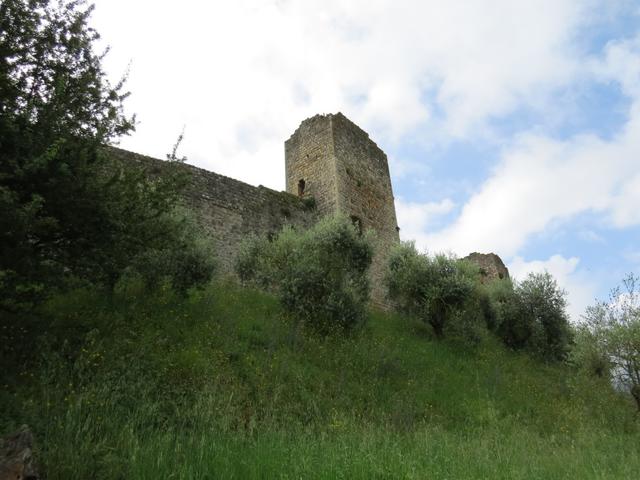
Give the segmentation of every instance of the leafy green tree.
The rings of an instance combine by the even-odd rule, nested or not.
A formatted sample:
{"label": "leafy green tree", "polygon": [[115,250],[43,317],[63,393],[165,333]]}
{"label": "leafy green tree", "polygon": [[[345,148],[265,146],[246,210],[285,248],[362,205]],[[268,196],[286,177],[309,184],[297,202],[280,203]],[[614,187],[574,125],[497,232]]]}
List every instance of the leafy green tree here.
{"label": "leafy green tree", "polygon": [[481,305],[488,329],[495,333],[499,327],[502,315],[502,311],[507,303],[512,299],[514,292],[514,285],[510,278],[496,279],[488,283],[480,285],[479,289],[481,293]]}
{"label": "leafy green tree", "polygon": [[365,322],[369,288],[367,272],[372,260],[372,246],[368,238],[359,234],[349,219],[342,216],[325,218],[308,230],[302,231],[286,228],[271,240],[264,237],[255,237],[247,240],[242,246],[236,261],[236,270],[243,281],[254,283],[275,293],[284,307],[295,320],[302,320],[325,332],[333,331],[337,328],[350,329]]}
{"label": "leafy green tree", "polygon": [[50,288],[72,277],[113,285],[124,268],[153,242],[163,244],[180,228],[163,217],[175,204],[183,178],[172,164],[162,167],[174,173],[152,177],[143,167],[114,162],[105,146],[134,129],[134,118],[123,114],[123,102],[127,95],[123,88],[124,80],[111,86],[102,67],[103,54],[94,52],[94,45],[99,36],[87,23],[93,8],[81,0],[3,0],[0,6],[0,296],[0,308],[14,309],[27,305]]}
{"label": "leafy green tree", "polygon": [[599,302],[587,308],[584,317],[584,322],[578,328],[577,343],[574,356],[578,363],[600,376],[609,377],[615,385],[626,389],[633,397],[640,412],[640,291],[638,287],[639,278],[630,273],[623,281],[622,287],[617,287],[612,291],[608,302]]}
{"label": "leafy green tree", "polygon": [[152,247],[145,250],[133,260],[125,273],[140,276],[147,289],[152,290],[165,281],[169,283],[173,290],[180,295],[185,295],[190,288],[204,286],[210,281],[216,266],[214,253],[211,243],[202,233],[200,228],[188,210],[176,209],[165,221],[155,223],[161,226],[166,224],[170,228],[178,226],[181,227],[162,244],[155,242]]}
{"label": "leafy green tree", "polygon": [[414,315],[431,325],[437,338],[443,337],[447,323],[450,322],[456,312],[461,310],[467,301],[472,298],[474,290],[474,279],[470,269],[455,259],[444,255],[431,256],[418,253],[413,243],[402,243],[395,248],[390,257],[389,267],[385,280],[388,290],[389,298],[407,313]]}
{"label": "leafy green tree", "polygon": [[547,272],[538,274],[530,273],[524,281],[515,284],[511,291],[507,288],[501,288],[495,292],[499,299],[497,306],[499,314],[499,324],[497,332],[506,345],[514,349],[528,349],[546,360],[565,360],[568,355],[573,338],[571,329],[566,311],[566,293],[558,286],[556,280]]}

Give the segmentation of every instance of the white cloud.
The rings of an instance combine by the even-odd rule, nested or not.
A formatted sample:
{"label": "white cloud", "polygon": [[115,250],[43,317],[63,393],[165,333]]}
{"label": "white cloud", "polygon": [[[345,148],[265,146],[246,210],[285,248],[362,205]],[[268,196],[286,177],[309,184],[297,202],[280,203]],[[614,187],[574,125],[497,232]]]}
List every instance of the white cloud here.
{"label": "white cloud", "polygon": [[593,304],[597,290],[595,279],[591,278],[584,272],[577,270],[579,263],[579,258],[575,257],[567,258],[557,254],[545,260],[526,261],[519,255],[509,262],[508,267],[511,277],[519,281],[524,280],[529,273],[541,273],[547,271],[555,278],[559,286],[567,292],[568,307],[567,309],[573,321],[578,321],[588,305]]}
{"label": "white cloud", "polygon": [[600,75],[615,81],[632,97],[626,126],[609,141],[590,135],[580,135],[561,141],[534,134],[522,134],[504,151],[501,161],[476,194],[469,199],[456,221],[443,230],[424,236],[426,246],[436,250],[450,249],[462,255],[474,250],[493,251],[508,258],[520,251],[532,235],[542,232],[555,223],[566,221],[579,213],[591,212],[604,216],[614,228],[640,224],[640,161],[640,46],[640,37],[631,41],[610,46],[604,59],[590,67]]}
{"label": "white cloud", "polygon": [[640,189],[640,171],[637,175],[632,176],[623,183],[619,191],[612,199],[612,221],[615,226],[620,227],[630,226],[640,224]]}
{"label": "white cloud", "polygon": [[589,211],[607,215],[614,224],[621,226],[636,219],[637,213],[631,208],[638,193],[634,188],[635,174],[639,168],[637,160],[640,155],[640,131],[628,130],[624,136],[611,142],[588,136],[580,136],[563,142],[533,135],[523,136],[506,152],[490,177],[466,204],[457,220],[444,230],[429,235],[425,240],[436,249],[447,247],[461,254],[474,249],[491,250],[508,257],[517,253],[531,236],[545,230],[552,222],[568,220],[576,214]]}
{"label": "white cloud", "polygon": [[[530,238],[581,213],[595,212],[617,229],[640,223],[640,169],[640,37],[611,42],[602,55],[589,57],[576,46],[576,35],[594,18],[614,11],[618,1],[574,0],[482,0],[472,1],[376,0],[307,0],[238,0],[231,2],[95,0],[94,23],[112,49],[105,66],[117,76],[131,62],[129,111],[139,113],[138,131],[121,146],[162,158],[170,149],[184,124],[187,128],[182,151],[194,164],[250,183],[284,188],[283,143],[303,119],[314,114],[342,111],[365,129],[383,148],[397,141],[444,143],[457,138],[473,141],[488,134],[488,122],[522,109],[533,109],[549,117],[559,114],[554,101],[559,90],[571,90],[576,83],[594,81],[618,85],[631,100],[626,126],[609,140],[583,134],[561,141],[531,132],[514,139],[498,138],[504,152],[488,178],[461,209],[459,217],[445,229],[434,231],[437,221],[454,210],[451,200],[422,204],[399,200],[397,207],[403,238],[416,238],[420,247],[466,254],[472,251],[494,251],[507,260],[522,252]],[[391,158],[395,172],[417,171],[402,158]]]}
{"label": "white cloud", "polygon": [[589,229],[585,230],[581,230],[577,233],[582,240],[592,243],[604,244],[606,242],[604,238],[600,235],[594,231]]}
{"label": "white cloud", "polygon": [[579,258],[575,257],[567,258],[557,254],[546,260],[525,261],[522,257],[518,256],[513,259],[509,264],[508,268],[512,277],[520,281],[524,279],[529,273],[540,273],[547,271],[553,275],[559,282],[565,283],[568,276],[574,272],[579,262]]}
{"label": "white cloud", "polygon": [[401,238],[405,240],[416,240],[432,227],[433,223],[444,215],[448,214],[454,209],[455,205],[453,201],[449,199],[445,199],[439,202],[418,203],[406,201],[401,198],[397,198],[395,203],[398,222],[400,229]]}
{"label": "white cloud", "polygon": [[95,24],[112,48],[106,67],[117,73],[132,60],[129,109],[139,113],[140,126],[135,136],[122,142],[124,147],[162,157],[186,123],[186,133],[183,151],[193,163],[237,178],[274,187],[283,187],[282,143],[304,118],[319,112],[343,111],[382,143],[395,141],[412,132],[432,141],[446,141],[447,136],[477,136],[488,118],[502,115],[525,104],[541,105],[556,88],[566,85],[577,72],[577,55],[571,40],[588,11],[592,0],[541,0],[537,2],[505,0],[463,2],[358,0],[354,1],[322,0],[304,2],[255,0],[224,2],[130,2],[123,0],[96,0]]}

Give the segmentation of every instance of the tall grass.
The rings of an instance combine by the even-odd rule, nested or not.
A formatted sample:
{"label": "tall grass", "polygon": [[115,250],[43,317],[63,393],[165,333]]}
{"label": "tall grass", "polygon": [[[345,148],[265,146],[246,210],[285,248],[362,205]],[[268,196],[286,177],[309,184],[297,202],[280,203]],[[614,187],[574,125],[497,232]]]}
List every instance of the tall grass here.
{"label": "tall grass", "polygon": [[[37,343],[17,349],[3,349],[2,393],[0,397],[0,428],[6,432],[25,422],[35,430],[37,454],[49,479],[90,478],[182,478],[189,479],[230,478],[636,478],[640,467],[640,429],[631,405],[602,382],[579,375],[566,366],[548,365],[508,351],[489,339],[472,349],[459,343],[436,341],[422,324],[400,316],[372,312],[368,326],[350,336],[321,336],[287,319],[275,300],[267,295],[221,283],[181,301],[166,290],[143,296],[134,288],[123,288],[114,299],[83,290],[52,300],[39,317],[19,326],[39,334]],[[3,324],[5,336],[19,345],[15,321]]]}

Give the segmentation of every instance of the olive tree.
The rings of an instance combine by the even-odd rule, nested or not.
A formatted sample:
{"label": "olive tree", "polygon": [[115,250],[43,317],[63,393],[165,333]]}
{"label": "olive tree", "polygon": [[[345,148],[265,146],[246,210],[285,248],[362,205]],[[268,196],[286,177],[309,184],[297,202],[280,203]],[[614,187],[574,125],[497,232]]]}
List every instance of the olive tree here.
{"label": "olive tree", "polygon": [[529,350],[545,360],[560,361],[567,358],[573,338],[573,334],[566,309],[566,292],[560,288],[552,275],[547,272],[541,273],[530,273],[523,281],[515,283],[512,289],[502,288],[500,294],[500,299],[496,304],[498,312],[498,323],[497,334],[509,348]]}
{"label": "olive tree", "polygon": [[443,337],[446,326],[456,311],[461,309],[474,293],[474,279],[469,273],[469,269],[453,257],[440,254],[433,256],[419,253],[412,242],[399,244],[391,253],[388,269],[385,279],[389,298],[402,310],[419,318],[430,325],[437,338]]}
{"label": "olive tree", "polygon": [[255,284],[276,294],[286,311],[296,320],[303,321],[326,333],[335,329],[348,329],[364,323],[366,316],[366,306],[369,296],[368,270],[372,260],[372,247],[367,235],[361,235],[349,219],[342,216],[326,217],[308,230],[300,231],[287,227],[271,238],[265,236],[249,238],[242,244],[236,260],[236,270],[243,281]]}
{"label": "olive tree", "polygon": [[635,400],[638,410],[640,410],[640,301],[639,278],[630,273],[623,281],[622,285],[613,289],[608,302],[600,301],[587,308],[583,317],[584,321],[578,328],[578,341],[575,353],[576,360],[584,367],[601,376],[608,376],[616,386],[621,387],[628,391]]}

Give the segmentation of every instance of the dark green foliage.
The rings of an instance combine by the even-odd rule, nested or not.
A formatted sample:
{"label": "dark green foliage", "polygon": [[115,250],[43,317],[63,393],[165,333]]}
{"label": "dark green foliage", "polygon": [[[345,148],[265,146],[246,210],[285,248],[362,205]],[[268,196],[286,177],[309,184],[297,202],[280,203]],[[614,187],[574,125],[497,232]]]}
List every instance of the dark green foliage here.
{"label": "dark green foliage", "polygon": [[509,279],[497,279],[483,286],[483,290],[488,298],[493,310],[493,315],[495,315],[495,328],[499,325],[501,315],[501,311],[505,304],[510,301],[514,293],[514,283]]}
{"label": "dark green foliage", "polygon": [[586,310],[583,323],[579,325],[576,346],[573,355],[574,359],[580,366],[597,375],[611,379],[616,386],[623,388],[631,394],[640,412],[640,292],[639,285],[640,279],[631,273],[623,281],[622,287],[617,287],[612,291],[608,302],[598,302]]}
{"label": "dark green foliage", "polygon": [[389,263],[389,269],[385,279],[389,296],[402,310],[421,319],[432,326],[435,335],[439,338],[443,336],[446,325],[463,306],[474,296],[474,280],[473,273],[469,267],[453,258],[442,255],[431,256],[417,252],[413,243],[403,243],[393,251]]}
{"label": "dark green foliage", "polygon": [[309,197],[304,197],[302,201],[306,210],[311,211],[315,210],[317,207],[317,203],[315,197],[307,196]]}
{"label": "dark green foliage", "polygon": [[85,25],[91,9],[78,2],[67,3],[57,8],[44,1],[7,0],[0,7],[0,146],[2,153],[0,168],[0,228],[2,233],[0,267],[5,279],[2,294],[6,304],[19,304],[52,280],[59,278],[63,270],[75,268],[79,253],[101,242],[104,190],[97,188],[95,174],[99,160],[98,147],[118,135],[129,132],[133,127],[133,120],[122,115],[121,104],[124,97],[119,84],[114,89],[108,84],[100,65],[101,58],[92,51],[91,45],[99,36]]}
{"label": "dark green foliage", "polygon": [[402,310],[421,319],[432,326],[435,336],[440,338],[448,331],[454,336],[460,337],[472,344],[477,344],[483,337],[487,329],[496,333],[508,347],[515,349],[526,349],[547,360],[563,360],[567,357],[572,339],[572,332],[565,309],[565,294],[549,274],[530,274],[526,280],[514,286],[509,280],[497,280],[485,285],[480,284],[476,265],[442,255],[431,256],[418,253],[412,243],[405,243],[397,247],[391,257],[386,282],[390,297]]}
{"label": "dark green foliage", "polygon": [[[599,335],[596,334],[596,330],[589,326],[583,324],[576,326],[575,339],[575,345],[571,352],[571,359],[574,364],[583,371],[590,375],[602,378],[610,378],[613,366],[611,359],[602,348],[603,344],[602,340],[596,340]],[[587,307],[592,309],[593,307]]]}
{"label": "dark green foliage", "polygon": [[570,327],[566,310],[565,292],[559,288],[556,281],[549,273],[545,272],[540,274],[529,274],[525,280],[516,284],[510,289],[507,283],[502,284],[494,293],[494,297],[499,314],[498,334],[507,346],[514,349],[526,349],[547,360],[561,361],[567,358],[572,341],[572,331]]}
{"label": "dark green foliage", "polygon": [[243,283],[255,283],[264,288],[268,288],[269,284],[269,279],[266,270],[266,259],[264,258],[270,248],[269,243],[273,238],[273,234],[269,237],[263,236],[252,236],[246,239],[240,246],[239,252],[235,260],[235,270]]}
{"label": "dark green foliage", "polygon": [[173,207],[184,180],[173,161],[164,166],[164,174],[153,177],[141,166],[117,164],[103,146],[132,131],[134,119],[123,114],[122,103],[127,95],[121,82],[114,86],[110,85],[101,66],[103,56],[92,51],[98,35],[87,23],[92,9],[83,1],[5,0],[0,8],[0,308],[14,310],[27,307],[44,294],[72,278],[113,286],[125,267],[147,248],[163,248],[179,225],[173,225],[165,216]]}
{"label": "dark green foliage", "polygon": [[495,305],[489,292],[482,286],[478,286],[477,301],[478,308],[488,330],[491,331],[496,331],[498,324],[498,313],[496,305]]}
{"label": "dark green foliage", "polygon": [[243,245],[236,261],[236,270],[243,281],[250,281],[277,294],[282,304],[294,319],[306,321],[324,332],[338,328],[351,328],[362,323],[365,319],[369,288],[367,273],[372,257],[372,247],[367,238],[360,235],[350,221],[343,217],[329,217],[322,220],[309,230],[301,232],[286,228],[270,241],[266,238],[251,238]]}
{"label": "dark green foliage", "polygon": [[152,291],[165,281],[169,283],[173,290],[182,295],[186,295],[188,289],[194,287],[201,287],[207,284],[211,279],[215,270],[215,257],[211,244],[203,237],[199,228],[189,214],[185,211],[178,210],[172,215],[167,217],[165,222],[169,228],[179,226],[172,236],[162,245],[145,250],[132,261],[127,273],[140,276],[144,283],[147,290]]}
{"label": "dark green foliage", "polygon": [[80,263],[72,270],[77,276],[112,287],[125,269],[137,258],[148,250],[180,250],[188,239],[185,235],[186,217],[178,213],[179,195],[186,179],[186,174],[177,163],[166,162],[158,166],[158,171],[151,173],[145,166],[134,164],[126,159],[120,160],[106,157],[104,161],[104,171],[98,172],[97,181],[94,192],[101,192],[102,196],[93,214],[98,216],[93,224],[85,225],[85,230],[92,240],[78,246],[74,258]]}

